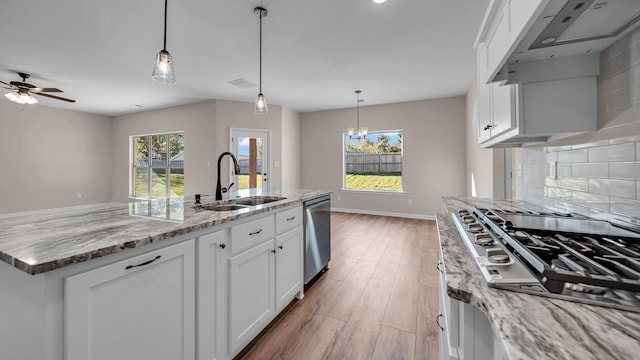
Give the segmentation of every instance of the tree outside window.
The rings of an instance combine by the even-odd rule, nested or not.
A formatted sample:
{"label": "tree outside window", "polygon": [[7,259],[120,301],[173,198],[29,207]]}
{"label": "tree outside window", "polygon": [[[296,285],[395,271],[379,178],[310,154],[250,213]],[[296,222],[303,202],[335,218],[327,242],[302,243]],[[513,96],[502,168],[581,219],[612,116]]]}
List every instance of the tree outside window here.
{"label": "tree outside window", "polygon": [[347,134],[343,135],[344,143],[344,190],[384,191],[389,192],[402,192],[402,166],[403,156],[402,129],[392,131],[382,131],[370,132],[364,138],[351,137]]}

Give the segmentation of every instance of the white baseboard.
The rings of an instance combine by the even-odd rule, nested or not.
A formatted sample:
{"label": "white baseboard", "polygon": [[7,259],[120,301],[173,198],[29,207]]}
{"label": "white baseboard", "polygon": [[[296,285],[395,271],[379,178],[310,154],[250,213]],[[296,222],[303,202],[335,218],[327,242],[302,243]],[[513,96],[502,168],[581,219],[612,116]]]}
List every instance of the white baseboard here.
{"label": "white baseboard", "polygon": [[413,214],[401,213],[397,213],[377,211],[356,209],[352,209],[338,208],[332,207],[330,211],[337,212],[354,213],[358,214],[375,215],[382,216],[399,217],[417,219],[432,220],[436,220],[435,215]]}

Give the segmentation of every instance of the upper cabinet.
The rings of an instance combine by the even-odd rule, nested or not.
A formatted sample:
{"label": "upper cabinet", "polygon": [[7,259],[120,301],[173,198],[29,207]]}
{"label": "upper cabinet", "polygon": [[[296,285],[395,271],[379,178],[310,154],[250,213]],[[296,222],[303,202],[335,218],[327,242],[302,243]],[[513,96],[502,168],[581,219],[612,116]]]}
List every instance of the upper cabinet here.
{"label": "upper cabinet", "polygon": [[516,147],[526,143],[547,141],[551,136],[560,137],[576,133],[597,130],[597,76],[599,72],[599,52],[637,26],[640,18],[640,0],[614,0],[606,2],[566,0],[560,1],[538,0],[493,0],[489,5],[476,41],[477,65],[478,140],[482,147]]}

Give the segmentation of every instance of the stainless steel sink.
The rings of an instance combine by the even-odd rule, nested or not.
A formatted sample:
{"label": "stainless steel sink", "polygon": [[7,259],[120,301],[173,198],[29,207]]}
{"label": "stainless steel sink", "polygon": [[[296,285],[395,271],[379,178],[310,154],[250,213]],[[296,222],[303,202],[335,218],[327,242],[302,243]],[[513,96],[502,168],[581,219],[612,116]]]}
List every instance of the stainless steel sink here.
{"label": "stainless steel sink", "polygon": [[252,197],[241,198],[223,203],[221,204],[197,205],[195,209],[207,210],[212,211],[231,211],[249,208],[249,207],[254,206],[261,205],[277,201],[286,199],[285,197],[267,196],[250,196]]}
{"label": "stainless steel sink", "polygon": [[277,201],[286,199],[285,197],[265,196],[251,196],[253,197],[242,198],[238,199],[233,202],[235,204],[242,205],[246,205],[253,206],[265,204]]}

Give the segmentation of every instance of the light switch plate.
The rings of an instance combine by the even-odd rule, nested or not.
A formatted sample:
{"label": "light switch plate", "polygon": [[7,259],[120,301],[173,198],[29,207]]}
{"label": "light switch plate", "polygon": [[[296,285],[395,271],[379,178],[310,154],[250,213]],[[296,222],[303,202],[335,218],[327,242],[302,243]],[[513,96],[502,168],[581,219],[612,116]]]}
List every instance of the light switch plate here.
{"label": "light switch plate", "polygon": [[557,179],[557,162],[555,161],[551,161],[549,164],[549,177],[552,179]]}

